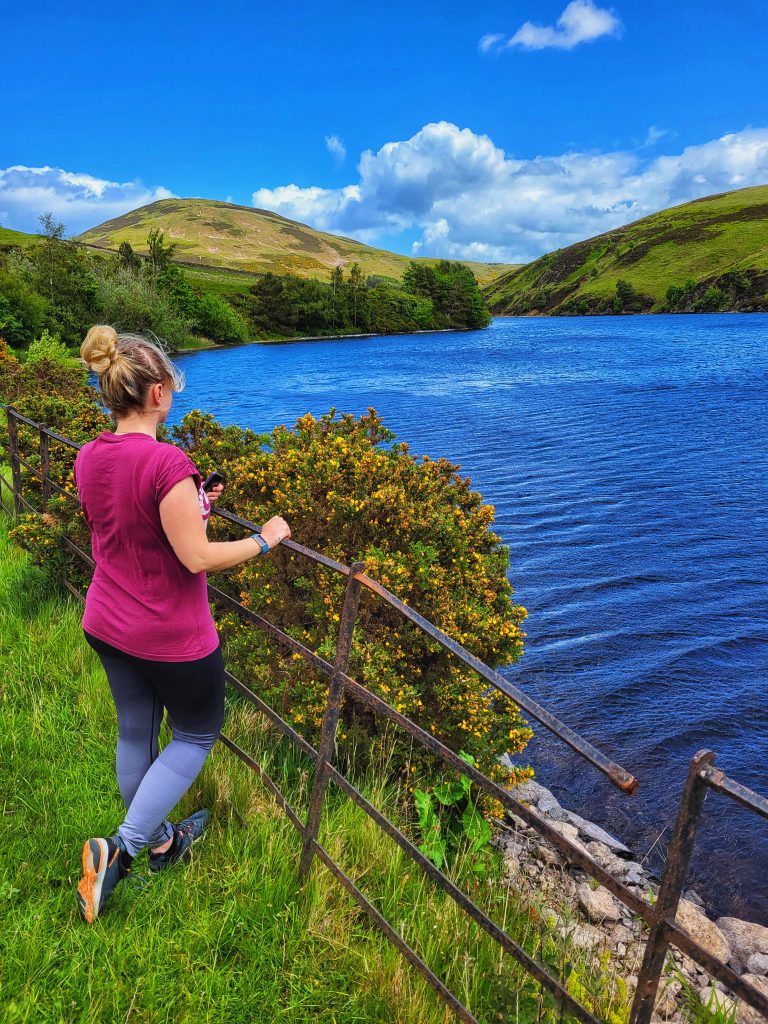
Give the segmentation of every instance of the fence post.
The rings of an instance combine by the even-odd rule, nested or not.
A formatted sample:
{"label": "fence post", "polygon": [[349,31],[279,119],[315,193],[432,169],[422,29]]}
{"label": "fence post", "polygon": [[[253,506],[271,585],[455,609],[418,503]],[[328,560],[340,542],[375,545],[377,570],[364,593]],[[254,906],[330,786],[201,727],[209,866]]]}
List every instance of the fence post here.
{"label": "fence post", "polygon": [[12,409],[6,409],[9,439],[9,449],[14,497],[14,508],[17,515],[23,511],[23,506],[21,498],[21,491],[22,487],[18,447],[18,431],[17,422]]}
{"label": "fence post", "polygon": [[327,767],[333,760],[339,716],[344,687],[339,673],[347,673],[354,625],[357,614],[361,585],[356,576],[364,570],[363,562],[354,562],[350,568],[341,618],[334,662],[335,670],[330,682],[327,705],[322,725],[299,868],[300,879],[305,880],[309,873],[314,853],[313,847],[318,835],[322,805],[327,782]]}
{"label": "fence post", "polygon": [[630,1024],[649,1024],[655,1004],[659,984],[669,943],[665,923],[667,919],[674,920],[687,873],[698,823],[708,787],[700,775],[701,769],[714,763],[715,754],[708,750],[700,750],[691,760],[685,784],[681,796],[675,828],[649,929],[649,933],[630,1017]]}
{"label": "fence post", "polygon": [[39,436],[42,483],[42,510],[47,509],[47,503],[51,495],[52,491],[50,484],[50,468],[49,439],[47,434],[41,425]]}

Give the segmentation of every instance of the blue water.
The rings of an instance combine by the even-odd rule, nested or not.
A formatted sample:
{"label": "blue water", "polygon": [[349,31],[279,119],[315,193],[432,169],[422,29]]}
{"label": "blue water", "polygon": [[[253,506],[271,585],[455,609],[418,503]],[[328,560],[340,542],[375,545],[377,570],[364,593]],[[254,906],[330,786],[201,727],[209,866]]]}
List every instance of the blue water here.
{"label": "blue water", "polygon": [[[189,388],[176,398],[171,421],[198,405],[224,421],[262,430],[334,407],[359,414],[371,404],[413,452],[454,459],[497,511],[496,529],[511,549],[510,581],[529,614],[524,658],[507,673],[512,680],[641,779],[639,795],[627,798],[540,728],[528,751],[543,780],[573,808],[617,831],[643,856],[662,832],[651,861],[669,838],[688,760],[702,746],[715,749],[719,766],[742,783],[768,794],[768,444],[768,318],[756,315],[496,319],[486,331],[301,343],[202,352],[180,358]],[[713,794],[707,800],[690,879],[714,908],[768,922],[768,822]]]}

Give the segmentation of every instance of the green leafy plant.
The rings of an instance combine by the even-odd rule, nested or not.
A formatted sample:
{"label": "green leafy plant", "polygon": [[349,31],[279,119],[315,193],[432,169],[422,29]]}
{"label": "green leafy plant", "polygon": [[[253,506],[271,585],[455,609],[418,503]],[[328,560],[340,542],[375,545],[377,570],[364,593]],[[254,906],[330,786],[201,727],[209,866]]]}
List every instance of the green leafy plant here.
{"label": "green leafy plant", "polygon": [[[455,852],[462,843],[466,845],[469,855],[474,859],[473,870],[479,877],[487,874],[491,858],[488,845],[492,836],[492,830],[476,803],[471,798],[471,779],[460,773],[458,780],[440,783],[429,792],[418,788],[414,790],[414,798],[422,840],[419,848],[438,868],[442,868],[451,852]],[[464,761],[474,767],[475,758],[463,750],[459,755]]]}

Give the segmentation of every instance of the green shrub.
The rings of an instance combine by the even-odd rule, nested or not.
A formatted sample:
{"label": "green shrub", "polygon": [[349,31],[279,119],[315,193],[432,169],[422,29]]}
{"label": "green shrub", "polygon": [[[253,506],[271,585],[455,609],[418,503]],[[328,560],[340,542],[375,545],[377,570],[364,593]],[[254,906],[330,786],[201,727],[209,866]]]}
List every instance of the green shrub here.
{"label": "green shrub", "polygon": [[120,268],[112,275],[100,278],[98,284],[98,297],[105,322],[112,323],[120,329],[138,332],[151,332],[173,347],[183,347],[190,336],[193,324],[192,317],[180,312],[170,296],[157,289],[151,279]]}
{"label": "green shrub", "polygon": [[20,275],[7,271],[0,271],[0,335],[13,346],[20,347],[30,342],[39,332],[44,322],[48,308],[45,298],[36,292]]}
{"label": "green shrub", "polygon": [[70,367],[79,366],[79,363],[75,360],[61,340],[58,334],[50,334],[47,330],[43,330],[42,334],[30,344],[26,358],[26,364],[30,364],[46,360],[64,366]]}

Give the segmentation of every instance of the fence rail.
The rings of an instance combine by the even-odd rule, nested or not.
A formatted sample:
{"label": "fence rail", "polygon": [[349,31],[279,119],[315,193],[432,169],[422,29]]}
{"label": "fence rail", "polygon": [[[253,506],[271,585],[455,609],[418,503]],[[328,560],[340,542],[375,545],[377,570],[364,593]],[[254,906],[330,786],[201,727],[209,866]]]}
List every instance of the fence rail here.
{"label": "fence rail", "polygon": [[[347,566],[290,539],[282,544],[297,554],[347,578],[334,659],[330,662],[259,614],[209,583],[209,597],[219,606],[235,614],[299,656],[328,679],[328,694],[317,749],[245,684],[227,671],[227,683],[250,703],[291,743],[315,763],[308,813],[304,823],[264,767],[222,732],[219,740],[260,778],[302,839],[299,876],[306,880],[315,857],[329,870],[360,907],[463,1022],[476,1024],[476,1019],[368,899],[317,840],[328,783],[350,798],[402,851],[544,989],[548,991],[564,1011],[585,1024],[601,1024],[596,1017],[461,890],[390,821],[368,801],[333,763],[341,707],[347,698],[361,703],[393,724],[499,802],[605,888],[649,926],[643,960],[630,1014],[630,1024],[648,1024],[651,1018],[668,949],[672,944],[768,1019],[768,999],[700,945],[675,921],[704,801],[709,790],[728,797],[748,810],[768,819],[768,800],[716,769],[714,752],[701,750],[691,760],[678,807],[677,820],[656,902],[650,906],[542,817],[348,674],[353,632],[363,587],[378,597],[518,705],[628,795],[637,790],[636,778],[376,581],[366,575],[360,562]],[[0,503],[7,512],[42,514],[54,492],[77,502],[76,496],[51,478],[51,440],[78,451],[80,445],[2,404],[6,414],[11,481],[0,473]],[[32,464],[30,453],[20,451],[19,425],[32,429],[37,434],[39,467]],[[40,484],[40,508],[35,508],[24,495],[22,467]],[[213,513],[250,532],[260,527],[231,512],[214,507]],[[62,537],[63,545],[93,570],[93,559],[69,538]],[[11,506],[4,504],[4,488],[11,494]],[[82,601],[80,592],[65,580],[71,592]]]}

